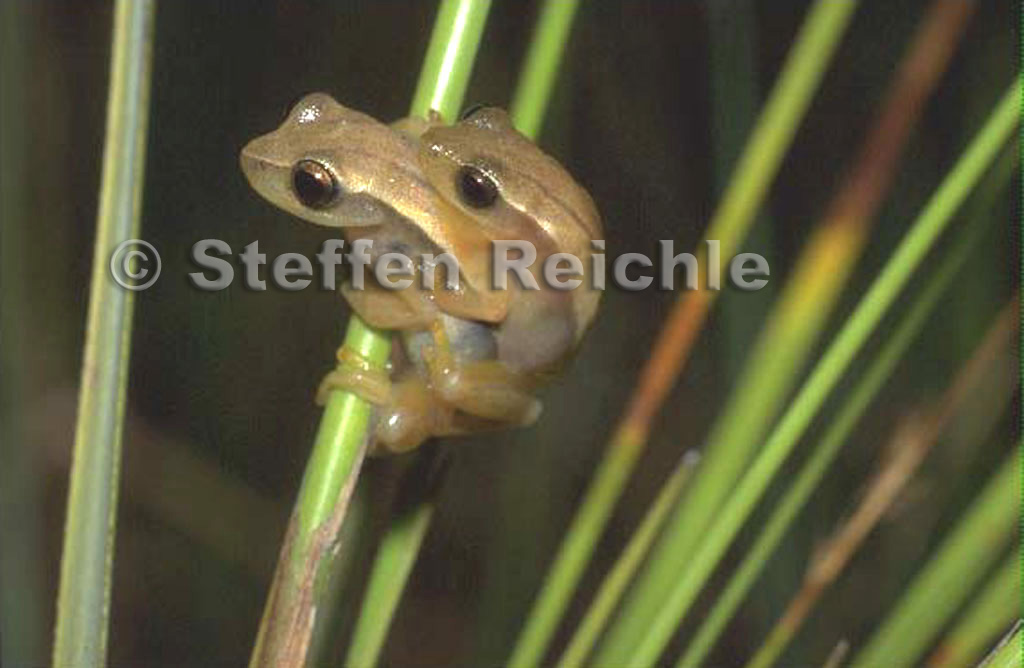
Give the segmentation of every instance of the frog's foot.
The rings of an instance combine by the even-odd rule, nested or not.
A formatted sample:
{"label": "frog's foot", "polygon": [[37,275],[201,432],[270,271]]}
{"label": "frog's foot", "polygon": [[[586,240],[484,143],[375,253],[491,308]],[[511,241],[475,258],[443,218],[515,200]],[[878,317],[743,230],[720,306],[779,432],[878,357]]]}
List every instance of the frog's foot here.
{"label": "frog's foot", "polygon": [[435,367],[430,370],[433,387],[444,402],[469,415],[493,421],[500,425],[529,426],[537,420],[541,412],[541,403],[523,385],[520,376],[510,371],[500,361],[478,361],[445,368]]}
{"label": "frog's foot", "polygon": [[377,415],[375,434],[375,447],[377,452],[386,451],[397,453],[409,451],[419,446],[429,437],[450,432],[449,425],[452,419],[452,410],[439,402],[436,396],[422,379],[416,376],[411,376],[393,384],[390,401],[381,407]]}
{"label": "frog's foot", "polygon": [[459,362],[453,356],[443,327],[439,322],[430,326],[435,344],[423,352],[425,362],[429,370],[431,385],[442,401],[470,416],[493,421],[495,425],[528,426],[534,423],[541,413],[541,403],[530,393],[522,376],[511,371],[501,362],[494,360]]}
{"label": "frog's foot", "polygon": [[321,382],[317,391],[316,400],[319,405],[325,405],[331,390],[343,390],[351,392],[375,405],[382,405],[390,402],[392,393],[392,384],[388,371],[376,365],[347,347],[342,345],[337,352],[338,366],[327,374]]}

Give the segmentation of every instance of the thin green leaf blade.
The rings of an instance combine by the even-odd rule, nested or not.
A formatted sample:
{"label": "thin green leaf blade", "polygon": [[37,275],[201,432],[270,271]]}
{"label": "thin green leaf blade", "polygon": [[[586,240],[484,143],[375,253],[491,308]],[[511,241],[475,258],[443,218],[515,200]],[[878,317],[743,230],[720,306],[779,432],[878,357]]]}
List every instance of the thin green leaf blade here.
{"label": "thin green leaf blade", "polygon": [[659,596],[659,610],[625,660],[630,665],[644,666],[653,664],[749,514],[768,487],[780,467],[845,371],[952,218],[956,211],[1010,137],[1018,121],[1020,104],[1016,81],[997,105],[987,121],[933,196],[825,353],[769,438],[755,461],[718,515],[715,525],[706,532],[694,556],[665,597]]}
{"label": "thin green leaf blade", "polygon": [[55,666],[103,666],[106,662],[112,567],[120,473],[121,443],[128,368],[134,293],[116,284],[109,272],[110,256],[120,242],[139,237],[149,99],[153,25],[155,4],[152,0],[118,0],[115,11],[102,178],[90,290],[87,329],[61,566],[53,660]]}

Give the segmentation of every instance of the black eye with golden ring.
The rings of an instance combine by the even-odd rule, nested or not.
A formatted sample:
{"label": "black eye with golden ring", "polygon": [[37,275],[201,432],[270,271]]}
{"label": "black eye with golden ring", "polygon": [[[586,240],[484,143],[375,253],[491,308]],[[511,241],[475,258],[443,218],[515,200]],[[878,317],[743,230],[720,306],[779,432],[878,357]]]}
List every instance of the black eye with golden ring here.
{"label": "black eye with golden ring", "polygon": [[339,189],[334,177],[330,170],[322,164],[314,160],[300,160],[294,167],[292,173],[292,187],[296,196],[302,204],[310,208],[317,209],[325,208],[333,203],[338,193]]}
{"label": "black eye with golden ring", "polygon": [[471,207],[481,209],[493,206],[499,195],[498,187],[491,177],[479,168],[471,166],[465,166],[460,168],[456,176],[456,188],[465,204]]}

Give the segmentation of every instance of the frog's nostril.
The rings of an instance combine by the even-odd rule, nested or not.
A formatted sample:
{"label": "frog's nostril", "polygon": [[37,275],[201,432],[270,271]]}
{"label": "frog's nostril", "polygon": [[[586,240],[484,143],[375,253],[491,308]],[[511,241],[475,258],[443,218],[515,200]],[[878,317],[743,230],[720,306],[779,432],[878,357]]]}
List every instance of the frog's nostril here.
{"label": "frog's nostril", "polygon": [[240,153],[240,165],[243,173],[252,185],[256,185],[253,181],[256,175],[263,171],[266,167],[265,163],[257,158],[249,152],[248,147]]}

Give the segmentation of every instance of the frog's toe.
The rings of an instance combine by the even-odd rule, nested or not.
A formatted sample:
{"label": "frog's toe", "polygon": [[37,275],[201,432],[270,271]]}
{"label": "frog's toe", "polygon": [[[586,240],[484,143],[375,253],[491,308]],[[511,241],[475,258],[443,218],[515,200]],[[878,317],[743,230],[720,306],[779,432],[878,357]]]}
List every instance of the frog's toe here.
{"label": "frog's toe", "polygon": [[543,411],[543,404],[535,398],[525,411],[519,426],[524,427],[532,426],[540,417]]}
{"label": "frog's toe", "polygon": [[319,386],[316,395],[316,402],[320,405],[325,405],[331,392],[337,390],[348,391],[375,405],[382,405],[390,402],[391,392],[391,382],[386,372],[381,370],[351,367],[341,365],[330,372],[324,377]]}
{"label": "frog's toe", "polygon": [[391,452],[405,452],[419,446],[428,438],[446,432],[445,426],[451,419],[451,414],[440,405],[433,394],[419,378],[411,378],[394,384],[390,402],[378,413],[375,433],[376,448]]}

